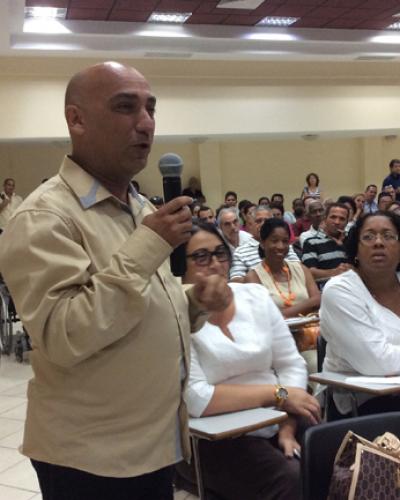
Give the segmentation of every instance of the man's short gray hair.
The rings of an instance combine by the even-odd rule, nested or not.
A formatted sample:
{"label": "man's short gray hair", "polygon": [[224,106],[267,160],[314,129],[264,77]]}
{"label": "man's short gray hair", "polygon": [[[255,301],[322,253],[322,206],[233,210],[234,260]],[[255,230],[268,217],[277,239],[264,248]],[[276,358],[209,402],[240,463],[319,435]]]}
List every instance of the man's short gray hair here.
{"label": "man's short gray hair", "polygon": [[235,215],[237,217],[239,217],[239,212],[237,208],[233,207],[225,207],[227,208],[222,208],[219,212],[217,219],[217,226],[220,227],[221,223],[221,219],[224,214],[231,213]]}

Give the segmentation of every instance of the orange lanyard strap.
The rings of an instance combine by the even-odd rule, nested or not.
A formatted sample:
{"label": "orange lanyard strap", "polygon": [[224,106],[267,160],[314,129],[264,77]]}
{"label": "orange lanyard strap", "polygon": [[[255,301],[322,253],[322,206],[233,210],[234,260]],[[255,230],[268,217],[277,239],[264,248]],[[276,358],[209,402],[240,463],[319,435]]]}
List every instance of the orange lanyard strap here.
{"label": "orange lanyard strap", "polygon": [[262,261],[262,265],[268,274],[269,273],[273,281],[275,287],[278,293],[282,300],[285,307],[289,307],[294,305],[294,301],[297,295],[291,291],[291,279],[290,272],[288,266],[283,266],[282,270],[286,274],[287,278],[288,288],[288,293],[286,296],[283,292],[279,287],[278,283],[275,279],[271,270],[264,260]]}

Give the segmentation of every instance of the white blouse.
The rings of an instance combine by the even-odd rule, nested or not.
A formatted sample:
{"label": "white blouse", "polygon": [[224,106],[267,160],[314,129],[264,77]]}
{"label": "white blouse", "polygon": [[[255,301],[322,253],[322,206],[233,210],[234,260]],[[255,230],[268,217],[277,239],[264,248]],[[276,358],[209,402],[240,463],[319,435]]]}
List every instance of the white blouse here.
{"label": "white blouse", "polygon": [[234,317],[228,326],[234,340],[227,337],[218,327],[207,322],[199,331],[191,336],[191,362],[189,382],[185,397],[190,415],[197,417],[201,416],[212,398],[215,386],[222,383],[229,384],[280,384],[284,386],[306,388],[307,376],[305,362],[298,352],[292,336],[280,312],[271,299],[268,292],[262,285],[252,284],[229,283],[234,295],[235,307]]}
{"label": "white blouse", "polygon": [[[371,376],[382,376],[400,373],[400,317],[393,312],[376,301],[356,272],[350,270],[340,275],[332,278],[325,285],[322,295],[320,314],[321,333],[327,341],[327,350],[322,370],[333,372],[348,372]],[[335,392],[334,399],[339,411],[346,413],[351,410],[350,396],[345,393]],[[357,395],[358,405],[370,398],[370,397],[361,393]]]}

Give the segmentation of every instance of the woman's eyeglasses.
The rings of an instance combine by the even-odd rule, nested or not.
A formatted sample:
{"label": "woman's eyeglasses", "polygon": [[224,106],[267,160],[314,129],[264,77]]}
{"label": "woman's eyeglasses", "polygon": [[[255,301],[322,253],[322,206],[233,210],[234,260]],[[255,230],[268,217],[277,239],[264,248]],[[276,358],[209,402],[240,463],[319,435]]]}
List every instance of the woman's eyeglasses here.
{"label": "woman's eyeglasses", "polygon": [[399,240],[399,235],[392,232],[388,231],[387,232],[379,233],[368,232],[361,235],[360,237],[360,241],[366,245],[374,245],[377,240],[379,236],[381,240],[384,243],[391,243]]}
{"label": "woman's eyeglasses", "polygon": [[225,262],[229,260],[230,256],[229,251],[222,245],[217,247],[213,252],[211,252],[205,249],[201,249],[196,251],[186,257],[193,259],[197,265],[202,266],[206,266],[210,264],[213,256],[215,256],[218,262]]}

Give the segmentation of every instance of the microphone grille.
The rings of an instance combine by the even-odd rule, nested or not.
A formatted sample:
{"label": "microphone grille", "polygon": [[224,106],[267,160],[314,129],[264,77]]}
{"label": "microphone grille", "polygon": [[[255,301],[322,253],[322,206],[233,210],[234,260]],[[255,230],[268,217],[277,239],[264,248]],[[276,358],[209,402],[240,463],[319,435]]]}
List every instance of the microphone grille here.
{"label": "microphone grille", "polygon": [[159,169],[163,177],[176,177],[181,175],[183,167],[183,163],[182,159],[179,155],[172,153],[166,153],[160,158],[159,163]]}

